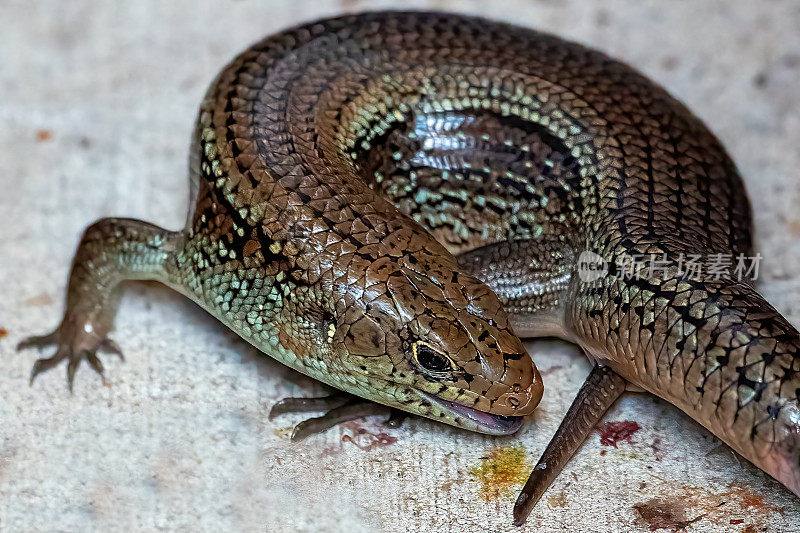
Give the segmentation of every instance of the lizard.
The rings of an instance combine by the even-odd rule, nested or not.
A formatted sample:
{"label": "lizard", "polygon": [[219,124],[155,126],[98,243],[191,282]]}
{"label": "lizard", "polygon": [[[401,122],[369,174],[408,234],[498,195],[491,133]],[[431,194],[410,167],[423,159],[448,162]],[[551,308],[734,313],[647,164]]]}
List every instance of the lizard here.
{"label": "lizard", "polygon": [[[800,495],[800,334],[756,291],[752,277],[709,273],[715,256],[752,254],[752,223],[748,196],[734,163],[714,135],[684,105],[634,69],[602,53],[543,32],[469,16],[442,13],[372,12],[313,21],[266,38],[241,53],[216,77],[201,103],[190,153],[190,213],[184,230],[170,231],[139,220],[106,217],[86,228],[73,262],[62,323],[52,333],[22,341],[20,348],[56,345],[55,355],[36,361],[30,379],[66,360],[69,387],[82,360],[102,375],[98,351],[121,351],[109,337],[120,280],[155,279],[191,298],[256,348],[290,367],[357,397],[474,431],[498,435],[515,433],[543,396],[543,381],[519,337],[556,336],[579,345],[595,366],[516,503],[514,521],[522,524],[537,499],[621,392],[634,386],[671,402],[793,492]],[[295,408],[331,406],[333,410],[302,433],[363,413],[363,404],[347,400],[295,400],[278,407],[277,414]],[[626,258],[653,256],[663,261],[626,276]],[[696,257],[704,271],[685,272],[680,264],[687,254]]]}

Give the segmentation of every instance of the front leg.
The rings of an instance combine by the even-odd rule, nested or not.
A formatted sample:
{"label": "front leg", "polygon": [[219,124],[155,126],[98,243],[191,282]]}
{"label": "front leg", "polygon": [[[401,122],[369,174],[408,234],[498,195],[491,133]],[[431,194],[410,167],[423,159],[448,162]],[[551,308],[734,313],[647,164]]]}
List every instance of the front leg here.
{"label": "front leg", "polygon": [[328,396],[313,398],[290,397],[279,401],[272,408],[269,415],[270,420],[285,413],[300,413],[320,411],[326,411],[324,415],[307,419],[295,425],[291,438],[292,441],[300,441],[311,435],[323,432],[336,425],[352,420],[374,415],[389,414],[389,418],[383,424],[395,428],[400,426],[406,414],[401,411],[342,392],[336,392]]}
{"label": "front leg", "polygon": [[123,280],[142,279],[168,281],[174,268],[174,260],[182,238],[182,233],[168,231],[139,220],[119,218],[105,218],[89,226],[85,231],[75,256],[68,284],[65,313],[59,326],[49,334],[27,338],[18,345],[19,350],[34,347],[56,346],[55,354],[50,357],[38,359],[33,366],[30,378],[31,384],[38,374],[48,370],[67,360],[67,381],[71,392],[76,371],[83,359],[102,376],[104,367],[97,355],[98,350],[122,354],[116,343],[108,337],[113,321],[118,299],[117,286]]}

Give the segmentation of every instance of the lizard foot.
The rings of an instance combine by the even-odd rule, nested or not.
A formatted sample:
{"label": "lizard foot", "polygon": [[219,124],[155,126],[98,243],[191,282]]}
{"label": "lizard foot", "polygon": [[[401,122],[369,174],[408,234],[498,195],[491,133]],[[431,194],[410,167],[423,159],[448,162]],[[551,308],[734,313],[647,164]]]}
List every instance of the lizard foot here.
{"label": "lizard foot", "polygon": [[90,367],[98,373],[106,384],[103,365],[97,355],[98,351],[118,354],[120,358],[124,360],[121,350],[117,344],[100,331],[93,328],[90,322],[78,319],[68,313],[56,330],[46,335],[29,337],[18,344],[17,349],[22,350],[30,348],[41,348],[52,345],[56,345],[56,353],[50,357],[40,358],[34,363],[30,376],[31,386],[37,375],[56,366],[64,360],[68,360],[67,369],[67,379],[70,392],[73,388],[74,376],[82,360],[86,360]]}
{"label": "lizard foot", "polygon": [[406,415],[400,411],[344,393],[335,393],[326,397],[312,398],[286,398],[276,403],[270,411],[269,418],[271,420],[278,416],[288,413],[308,412],[328,410],[324,415],[307,419],[297,424],[294,429],[290,440],[297,442],[311,435],[320,433],[334,426],[344,422],[368,416],[391,412],[385,423],[387,426],[395,428],[400,426]]}

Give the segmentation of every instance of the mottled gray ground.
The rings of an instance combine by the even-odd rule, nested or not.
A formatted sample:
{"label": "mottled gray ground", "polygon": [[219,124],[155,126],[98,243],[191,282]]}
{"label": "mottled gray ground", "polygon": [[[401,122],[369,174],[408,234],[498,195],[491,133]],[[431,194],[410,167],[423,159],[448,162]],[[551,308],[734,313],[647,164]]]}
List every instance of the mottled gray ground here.
{"label": "mottled gray ground", "polygon": [[[388,433],[396,443],[368,448],[382,429],[375,420],[349,426],[291,445],[286,431],[299,417],[269,422],[266,412],[280,396],[320,394],[321,387],[263,357],[195,306],[157,284],[132,284],[124,295],[114,334],[128,356],[126,364],[107,357],[108,388],[85,367],[78,375],[73,396],[66,390],[63,367],[41,377],[32,389],[26,382],[36,352],[15,353],[19,339],[52,328],[60,317],[69,263],[82,228],[101,215],[133,216],[177,229],[185,217],[187,149],[196,106],[211,78],[231,56],[261,36],[311,17],[390,4],[386,2],[237,1],[107,2],[44,0],[37,2],[3,0],[0,7],[0,284],[0,525],[2,531],[168,530],[339,531],[511,531],[510,510],[516,490],[558,423],[589,367],[576,349],[563,343],[532,343],[529,348],[546,377],[546,396],[529,426],[514,438],[488,438],[418,419]],[[596,46],[630,62],[666,86],[705,119],[726,144],[745,177],[755,210],[764,293],[796,325],[800,324],[800,187],[800,3],[793,1],[550,1],[416,2],[412,5],[480,13],[551,31]],[[628,395],[608,414],[607,421],[636,421],[642,428],[627,442],[605,447],[594,434],[548,493],[524,529],[648,530],[651,526],[696,531],[788,531],[800,529],[800,501],[756,469],[736,461],[713,436],[672,407],[647,395]],[[522,454],[528,462],[523,471],[514,466]]]}

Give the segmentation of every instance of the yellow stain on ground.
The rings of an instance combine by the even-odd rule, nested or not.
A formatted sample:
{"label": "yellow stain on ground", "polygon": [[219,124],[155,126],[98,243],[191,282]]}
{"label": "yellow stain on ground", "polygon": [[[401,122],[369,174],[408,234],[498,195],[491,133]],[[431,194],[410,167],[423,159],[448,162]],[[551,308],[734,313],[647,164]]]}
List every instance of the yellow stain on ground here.
{"label": "yellow stain on ground", "polygon": [[274,436],[275,435],[279,437],[285,437],[290,438],[294,430],[294,426],[286,426],[288,427],[273,429]]}
{"label": "yellow stain on ground", "polygon": [[487,501],[495,500],[510,494],[525,482],[532,468],[527,459],[527,452],[520,444],[493,447],[485,456],[480,458],[480,462],[470,469],[470,473],[480,481],[481,485],[480,494]]}
{"label": "yellow stain on ground", "polygon": [[551,508],[565,507],[567,504],[567,496],[565,491],[562,491],[554,495],[548,497],[548,503]]}

